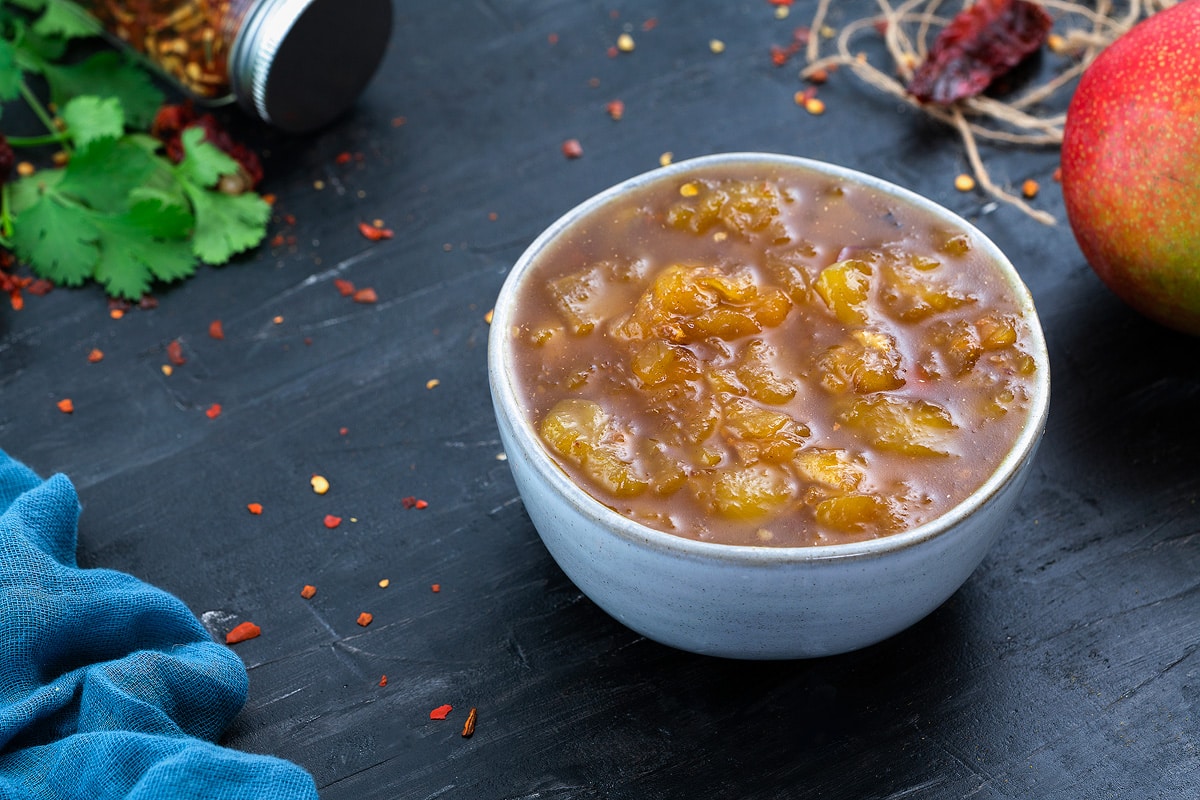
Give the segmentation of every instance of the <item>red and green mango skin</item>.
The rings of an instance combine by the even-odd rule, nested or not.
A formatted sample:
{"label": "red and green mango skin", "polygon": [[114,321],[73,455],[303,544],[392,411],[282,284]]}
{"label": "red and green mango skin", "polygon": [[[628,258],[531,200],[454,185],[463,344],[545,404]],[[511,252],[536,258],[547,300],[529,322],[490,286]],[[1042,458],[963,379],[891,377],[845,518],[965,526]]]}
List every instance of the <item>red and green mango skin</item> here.
{"label": "red and green mango skin", "polygon": [[1095,272],[1114,293],[1141,313],[1171,328],[1200,336],[1200,0],[1188,0],[1145,19],[1103,51],[1083,75],[1068,107],[1062,150],[1062,186],[1068,219],[1082,252]]}

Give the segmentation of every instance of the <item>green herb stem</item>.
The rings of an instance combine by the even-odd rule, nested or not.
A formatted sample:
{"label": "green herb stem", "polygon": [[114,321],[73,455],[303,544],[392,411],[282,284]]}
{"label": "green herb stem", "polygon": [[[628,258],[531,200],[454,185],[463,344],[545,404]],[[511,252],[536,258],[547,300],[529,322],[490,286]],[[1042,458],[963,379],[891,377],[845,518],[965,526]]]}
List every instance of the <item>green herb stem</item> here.
{"label": "green herb stem", "polygon": [[51,135],[61,135],[65,137],[60,141],[66,151],[71,152],[69,140],[58,128],[53,118],[40,100],[28,86],[25,81],[21,81],[19,85],[22,96],[33,111],[43,123]]}
{"label": "green herb stem", "polygon": [[37,147],[68,142],[70,138],[68,134],[64,132],[34,136],[21,137],[13,136],[6,137],[7,142],[14,147]]}

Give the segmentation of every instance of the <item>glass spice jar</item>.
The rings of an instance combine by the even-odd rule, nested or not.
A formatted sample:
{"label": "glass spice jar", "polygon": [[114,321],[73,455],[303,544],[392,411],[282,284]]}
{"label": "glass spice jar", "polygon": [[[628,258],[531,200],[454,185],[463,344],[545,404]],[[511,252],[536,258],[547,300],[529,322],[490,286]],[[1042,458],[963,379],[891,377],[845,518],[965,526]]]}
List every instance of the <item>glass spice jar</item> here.
{"label": "glass spice jar", "polygon": [[237,102],[248,112],[283,130],[297,132],[312,130],[330,121],[352,105],[378,67],[389,40],[392,24],[392,0],[123,0],[78,0],[79,4],[97,18],[109,34],[139,54],[192,97],[210,105]]}

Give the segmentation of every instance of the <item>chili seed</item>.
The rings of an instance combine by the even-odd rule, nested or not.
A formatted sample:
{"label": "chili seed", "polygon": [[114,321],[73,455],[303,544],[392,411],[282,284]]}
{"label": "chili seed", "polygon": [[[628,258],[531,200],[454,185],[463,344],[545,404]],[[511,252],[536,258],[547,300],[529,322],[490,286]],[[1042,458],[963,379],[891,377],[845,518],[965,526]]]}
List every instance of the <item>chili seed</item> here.
{"label": "chili seed", "polygon": [[314,492],[319,495],[323,495],[329,490],[330,485],[327,479],[320,475],[313,474],[310,483]]}
{"label": "chili seed", "polygon": [[959,175],[955,178],[954,185],[957,190],[963,192],[968,192],[974,189],[976,185],[975,179],[969,174],[964,173]]}

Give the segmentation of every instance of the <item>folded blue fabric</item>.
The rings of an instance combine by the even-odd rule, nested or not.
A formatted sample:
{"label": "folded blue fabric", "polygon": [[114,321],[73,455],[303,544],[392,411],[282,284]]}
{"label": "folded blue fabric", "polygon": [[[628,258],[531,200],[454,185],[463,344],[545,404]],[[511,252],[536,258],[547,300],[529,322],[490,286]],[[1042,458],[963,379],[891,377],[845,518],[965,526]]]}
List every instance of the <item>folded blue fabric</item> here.
{"label": "folded blue fabric", "polygon": [[0,450],[0,800],[35,798],[237,799],[317,798],[313,778],[296,765],[274,757],[242,753],[213,743],[245,703],[249,678],[239,657],[222,644],[216,643],[182,601],[127,574],[105,569],[79,569],[75,557],[79,501],[72,483],[61,474],[44,481]]}

